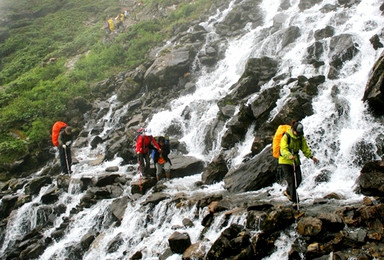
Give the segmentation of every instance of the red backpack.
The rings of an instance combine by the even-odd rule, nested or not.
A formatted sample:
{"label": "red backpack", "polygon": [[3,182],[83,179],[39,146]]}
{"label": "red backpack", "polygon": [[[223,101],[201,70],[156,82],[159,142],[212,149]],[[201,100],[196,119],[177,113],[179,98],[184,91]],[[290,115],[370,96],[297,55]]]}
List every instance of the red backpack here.
{"label": "red backpack", "polygon": [[59,144],[58,139],[60,131],[62,128],[67,126],[66,122],[58,121],[56,122],[55,122],[52,128],[52,142],[54,146],[58,146]]}

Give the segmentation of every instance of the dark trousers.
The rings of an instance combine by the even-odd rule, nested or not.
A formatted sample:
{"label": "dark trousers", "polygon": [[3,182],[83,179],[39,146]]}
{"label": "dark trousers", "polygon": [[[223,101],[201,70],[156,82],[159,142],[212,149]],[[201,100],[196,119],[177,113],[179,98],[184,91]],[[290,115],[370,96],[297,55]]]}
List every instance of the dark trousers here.
{"label": "dark trousers", "polygon": [[139,171],[141,172],[144,177],[151,177],[149,176],[150,164],[150,160],[149,153],[145,153],[147,154],[138,154],[139,167]]}
{"label": "dark trousers", "polygon": [[70,174],[71,172],[71,166],[72,162],[71,153],[70,147],[66,147],[65,149],[61,146],[59,146],[59,150],[60,162],[63,174]]}
{"label": "dark trousers", "polygon": [[285,178],[288,184],[286,191],[291,197],[293,202],[295,203],[298,201],[296,197],[297,192],[296,189],[301,183],[302,181],[302,175],[301,171],[300,166],[297,165],[295,166],[296,174],[297,187],[296,188],[295,182],[295,178],[294,169],[292,165],[281,164],[280,166],[283,172]]}

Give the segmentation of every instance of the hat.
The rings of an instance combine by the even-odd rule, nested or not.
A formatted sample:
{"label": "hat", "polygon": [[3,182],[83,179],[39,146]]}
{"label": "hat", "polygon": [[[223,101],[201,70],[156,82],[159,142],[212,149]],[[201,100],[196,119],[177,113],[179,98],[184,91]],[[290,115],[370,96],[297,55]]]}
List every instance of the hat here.
{"label": "hat", "polygon": [[303,135],[304,133],[303,129],[303,125],[301,123],[297,122],[295,124],[294,122],[293,129],[293,130],[299,134],[299,135]]}
{"label": "hat", "polygon": [[72,133],[72,129],[74,129],[70,126],[66,126],[68,127],[65,127],[65,132],[67,135],[71,135]]}
{"label": "hat", "polygon": [[146,128],[148,129],[145,129],[145,135],[150,136],[152,135],[152,132],[150,128]]}

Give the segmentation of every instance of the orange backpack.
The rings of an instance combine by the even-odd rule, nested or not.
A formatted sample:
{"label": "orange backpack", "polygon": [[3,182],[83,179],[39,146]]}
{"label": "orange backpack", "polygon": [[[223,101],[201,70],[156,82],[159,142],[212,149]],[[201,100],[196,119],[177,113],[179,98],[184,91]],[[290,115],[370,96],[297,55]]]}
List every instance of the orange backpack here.
{"label": "orange backpack", "polygon": [[60,131],[62,128],[67,126],[66,122],[58,121],[56,122],[55,122],[52,128],[52,142],[54,146],[58,146],[59,144],[58,139]]}
{"label": "orange backpack", "polygon": [[291,126],[289,125],[279,125],[279,126],[273,138],[273,144],[272,142],[273,150],[273,157],[278,158],[279,158],[280,154],[280,143],[281,139],[285,133]]}

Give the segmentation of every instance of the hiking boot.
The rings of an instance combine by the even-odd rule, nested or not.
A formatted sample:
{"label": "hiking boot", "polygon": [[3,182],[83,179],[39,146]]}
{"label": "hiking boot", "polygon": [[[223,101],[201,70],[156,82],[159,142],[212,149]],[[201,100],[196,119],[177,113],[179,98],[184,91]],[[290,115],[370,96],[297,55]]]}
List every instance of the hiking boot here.
{"label": "hiking boot", "polygon": [[283,194],[291,201],[292,201],[292,197],[290,196],[286,190],[284,190]]}

